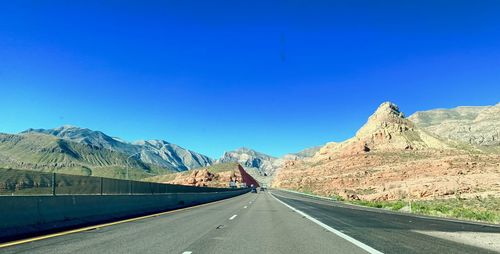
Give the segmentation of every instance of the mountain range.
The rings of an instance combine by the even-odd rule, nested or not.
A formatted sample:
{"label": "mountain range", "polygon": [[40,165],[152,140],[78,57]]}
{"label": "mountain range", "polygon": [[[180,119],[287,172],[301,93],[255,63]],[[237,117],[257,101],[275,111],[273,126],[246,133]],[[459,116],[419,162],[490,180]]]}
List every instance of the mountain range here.
{"label": "mountain range", "polygon": [[55,137],[50,135],[34,133],[18,134],[0,134],[0,168],[8,168],[76,174],[126,178],[126,173],[123,169],[129,169],[129,174],[131,178],[143,177],[149,174],[164,173],[169,171],[165,169],[144,163],[140,160],[128,159],[127,155],[112,150],[95,147]]}
{"label": "mountain range", "polygon": [[[222,163],[235,162],[243,166],[247,172],[260,182],[268,183],[277,175],[276,181],[272,183],[280,185],[280,179],[296,165],[307,165],[312,161],[318,167],[329,161],[335,161],[340,158],[355,158],[348,163],[356,165],[356,158],[363,156],[369,157],[374,161],[385,162],[394,154],[396,163],[402,157],[433,157],[425,155],[435,152],[444,156],[472,153],[480,157],[487,153],[496,155],[500,150],[500,103],[493,106],[459,107],[451,109],[439,109],[417,112],[407,118],[394,103],[387,102],[382,104],[369,118],[366,124],[360,128],[354,137],[343,142],[330,142],[323,146],[309,148],[297,153],[290,153],[278,158],[244,147],[231,151],[225,152],[221,158],[214,159],[163,140],[143,140],[130,143],[119,138],[109,136],[102,132],[73,126],[64,126],[52,129],[29,129],[18,134],[0,134],[0,167],[104,176],[137,179],[174,172],[180,172]],[[285,168],[284,174],[279,173]],[[389,155],[384,158],[381,154]]]}
{"label": "mountain range", "polygon": [[[300,160],[285,161],[277,172],[272,183],[273,187],[298,190],[328,196],[335,196],[347,199],[380,200],[421,199],[447,198],[458,196],[462,198],[486,197],[490,195],[500,196],[500,151],[495,143],[499,131],[497,106],[474,108],[470,110],[457,109],[418,112],[407,119],[396,104],[386,101],[380,105],[353,137],[345,141],[327,143],[313,157]],[[460,129],[465,123],[469,124],[464,135],[447,135],[447,131],[441,132],[444,128]]]}
{"label": "mountain range", "polygon": [[132,143],[127,142],[120,139],[111,137],[99,131],[94,131],[89,129],[70,126],[61,126],[63,127],[52,129],[28,129],[20,134],[26,134],[35,133],[51,135],[61,139],[72,141],[80,144],[99,149],[106,149],[118,152],[136,158],[145,163],[154,165],[165,168],[172,171],[183,171],[212,164],[213,160],[208,157],[162,140],[143,140]]}
{"label": "mountain range", "polygon": [[0,134],[0,167],[70,173],[125,178],[129,177],[134,179],[171,172],[178,172],[211,165],[214,161],[208,157],[162,140],[150,140],[131,143],[107,135],[102,132],[71,126],[64,126],[54,129],[29,129],[18,134]]}
{"label": "mountain range", "polygon": [[[316,147],[300,153],[287,155],[281,158],[277,158],[246,148],[241,148],[233,151],[225,152],[223,156],[217,160],[163,140],[142,140],[134,142],[128,142],[118,138],[109,136],[102,132],[74,126],[63,126],[52,129],[29,129],[18,134],[0,134],[0,167],[46,171],[55,171],[64,173],[105,176],[121,178],[141,178],[159,174],[184,171],[209,166],[215,163],[237,162],[244,166],[250,174],[265,182],[281,164],[286,159],[303,158],[315,152]],[[130,176],[125,175],[127,170]]]}

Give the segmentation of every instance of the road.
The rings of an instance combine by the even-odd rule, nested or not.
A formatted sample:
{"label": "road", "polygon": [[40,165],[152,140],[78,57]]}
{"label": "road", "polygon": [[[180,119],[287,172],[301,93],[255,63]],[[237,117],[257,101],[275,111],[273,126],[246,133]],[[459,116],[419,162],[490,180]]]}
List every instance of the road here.
{"label": "road", "polygon": [[[341,205],[274,190],[274,196],[267,192],[251,193],[222,201],[153,217],[77,233],[68,234],[0,249],[0,253],[177,253],[181,254],[212,253],[335,253],[365,253],[376,250],[386,253],[492,253],[487,250],[418,233],[412,230],[416,229],[463,230],[485,232],[500,232],[500,228],[488,227],[452,222],[381,213],[360,209],[354,209]],[[293,210],[284,204],[289,205],[306,213],[320,222],[315,222],[299,212]],[[337,233],[331,232],[329,227],[333,228]]]}
{"label": "road", "polygon": [[344,233],[384,253],[499,253],[492,250],[486,250],[461,243],[431,236],[420,232],[434,232],[455,233],[495,235],[495,239],[500,240],[500,227],[496,227],[455,221],[429,218],[392,212],[381,211],[379,209],[351,206],[344,203],[313,199],[301,195],[280,191],[274,191],[276,197],[285,203],[315,218],[331,227]]}

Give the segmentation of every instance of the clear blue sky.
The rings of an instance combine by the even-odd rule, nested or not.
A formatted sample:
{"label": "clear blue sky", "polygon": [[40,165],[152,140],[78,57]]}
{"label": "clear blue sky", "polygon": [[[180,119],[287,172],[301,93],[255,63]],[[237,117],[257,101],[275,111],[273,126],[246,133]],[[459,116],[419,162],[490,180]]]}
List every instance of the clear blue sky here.
{"label": "clear blue sky", "polygon": [[276,156],[332,141],[338,141],[351,137],[381,102],[388,100],[395,102],[408,115],[418,110],[465,105],[490,105],[500,102],[500,1],[224,1],[20,1],[0,2],[0,132],[15,133],[28,128],[50,128],[68,124],[95,129],[131,141],[141,139],[163,139],[214,157],[219,157],[224,151],[246,146]]}

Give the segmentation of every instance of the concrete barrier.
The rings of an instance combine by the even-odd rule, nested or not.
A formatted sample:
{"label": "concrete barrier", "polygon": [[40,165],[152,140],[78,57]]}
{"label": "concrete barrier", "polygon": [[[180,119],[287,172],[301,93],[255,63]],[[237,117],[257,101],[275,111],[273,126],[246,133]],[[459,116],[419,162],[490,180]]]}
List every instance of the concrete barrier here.
{"label": "concrete barrier", "polygon": [[246,193],[248,189],[229,191],[205,193],[179,193],[152,195],[79,195],[51,196],[0,196],[0,241],[6,241],[44,232],[94,224],[130,217],[164,211],[201,204],[229,198]]}

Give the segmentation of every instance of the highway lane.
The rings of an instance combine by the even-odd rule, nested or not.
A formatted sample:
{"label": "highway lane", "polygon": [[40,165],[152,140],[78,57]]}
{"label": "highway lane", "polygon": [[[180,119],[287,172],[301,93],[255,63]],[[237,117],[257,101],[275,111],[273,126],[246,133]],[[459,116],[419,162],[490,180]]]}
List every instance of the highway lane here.
{"label": "highway lane", "polygon": [[378,210],[347,205],[343,203],[316,199],[293,193],[273,190],[273,194],[281,201],[330,226],[384,253],[497,253],[491,250],[487,250],[456,242],[434,237],[416,232],[417,231],[462,232],[496,233],[500,233],[500,227],[495,227],[420,217],[395,213],[388,213]]}
{"label": "highway lane", "polygon": [[367,253],[363,249],[340,237],[326,230],[280,203],[267,192],[256,194],[247,194],[219,202],[150,218],[110,226],[83,232],[70,234],[13,246],[0,249],[0,253],[162,253],[178,253],[182,254],[211,253],[325,253]]}

